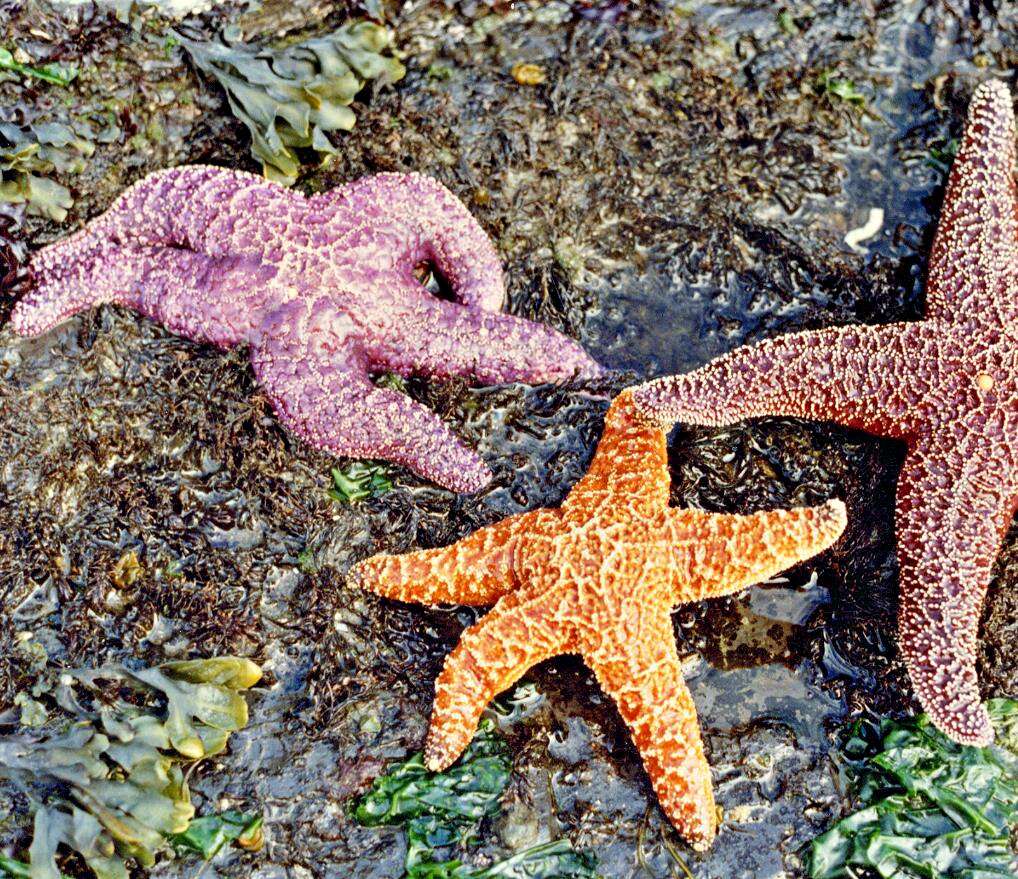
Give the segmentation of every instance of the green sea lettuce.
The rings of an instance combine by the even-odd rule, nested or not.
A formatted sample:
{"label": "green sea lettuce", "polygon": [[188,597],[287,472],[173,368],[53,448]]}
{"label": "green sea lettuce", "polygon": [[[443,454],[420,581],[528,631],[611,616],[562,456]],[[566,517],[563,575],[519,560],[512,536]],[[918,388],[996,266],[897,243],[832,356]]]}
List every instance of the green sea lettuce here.
{"label": "green sea lettuce", "polygon": [[32,688],[32,695],[47,707],[48,722],[40,727],[23,726],[0,738],[0,775],[26,795],[34,810],[33,833],[26,860],[0,859],[0,872],[30,879],[60,879],[58,856],[62,850],[76,851],[99,879],[127,879],[131,862],[150,868],[159,855],[189,849],[210,857],[225,844],[260,829],[260,816],[235,813],[196,819],[185,772],[187,764],[225,749],[229,734],[247,724],[247,703],[241,692],[257,683],[262,673],[254,663],[238,656],[168,663],[154,668],[131,668],[121,665],[92,669],[48,670]]}
{"label": "green sea lettuce", "polygon": [[998,698],[987,703],[997,734],[998,745],[982,748],[961,746],[944,736],[925,715],[904,721],[886,719],[858,721],[850,730],[843,748],[846,760],[843,772],[857,792],[859,808],[812,842],[808,863],[811,879],[861,876],[864,867],[881,877],[908,879],[988,879],[1018,875],[1018,859],[1010,843],[1018,818],[1018,756],[1013,752],[1018,721],[1018,701]]}
{"label": "green sea lettuce", "polygon": [[593,879],[596,875],[590,855],[574,850],[569,840],[555,840],[520,851],[485,868],[473,868],[456,859],[438,860],[442,850],[466,847],[476,843],[480,823],[499,814],[501,800],[510,779],[511,759],[508,747],[490,720],[484,719],[473,741],[455,765],[440,773],[428,772],[419,753],[395,766],[376,781],[354,808],[354,818],[365,826],[400,825],[407,828],[407,849],[405,859],[405,879],[555,879]]}
{"label": "green sea lettuce", "polygon": [[327,133],[352,128],[357,118],[349,106],[369,80],[383,84],[400,80],[406,71],[401,62],[384,54],[393,39],[388,29],[370,22],[354,22],[343,25],[330,34],[276,49],[239,43],[238,34],[232,27],[224,30],[221,40],[202,42],[177,35],[199,70],[215,78],[224,89],[233,114],[247,126],[252,139],[252,153],[262,164],[265,177],[287,184],[294,183],[301,165],[297,148],[310,148],[323,157],[336,151]]}

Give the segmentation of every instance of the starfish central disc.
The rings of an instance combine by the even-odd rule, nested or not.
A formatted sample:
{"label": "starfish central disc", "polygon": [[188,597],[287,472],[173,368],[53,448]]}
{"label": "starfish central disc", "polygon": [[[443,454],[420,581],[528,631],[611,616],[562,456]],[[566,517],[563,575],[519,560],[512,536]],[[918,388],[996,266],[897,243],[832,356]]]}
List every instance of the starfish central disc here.
{"label": "starfish central disc", "polygon": [[712,843],[718,826],[710,776],[692,699],[685,683],[670,616],[674,606],[739,591],[825,549],[837,539],[845,525],[845,506],[837,499],[818,507],[737,516],[668,507],[669,479],[664,431],[637,413],[629,391],[615,399],[606,416],[605,429],[588,473],[576,484],[560,508],[531,511],[481,529],[450,547],[368,559],[352,569],[352,580],[364,588],[398,600],[425,603],[495,604],[491,611],[464,633],[439,676],[426,752],[427,765],[436,771],[450,765],[470,742],[485,704],[541,661],[567,652],[581,655],[628,725],[665,813],[692,846],[702,850]]}

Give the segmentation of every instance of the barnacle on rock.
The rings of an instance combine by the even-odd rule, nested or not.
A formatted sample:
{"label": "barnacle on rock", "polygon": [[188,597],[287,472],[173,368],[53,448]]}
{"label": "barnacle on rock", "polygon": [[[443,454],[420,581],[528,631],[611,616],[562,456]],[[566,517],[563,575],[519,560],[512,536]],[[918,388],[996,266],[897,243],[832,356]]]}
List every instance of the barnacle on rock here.
{"label": "barnacle on rock", "polygon": [[54,122],[42,122],[20,126],[13,123],[0,121],[0,202],[25,203],[31,213],[62,221],[73,202],[69,189],[46,176],[55,172],[62,174],[79,174],[84,166],[84,159],[92,155],[95,146],[87,139],[82,137],[69,126]]}
{"label": "barnacle on rock", "polygon": [[[27,863],[0,858],[0,874],[28,875],[29,879],[61,879],[56,857],[62,849],[77,852],[99,879],[127,879],[129,861],[151,867],[159,853],[170,852],[176,836],[189,832],[195,814],[184,770],[184,763],[221,752],[230,734],[247,723],[247,704],[240,692],[259,681],[262,672],[252,661],[234,656],[211,659],[169,663],[154,668],[130,669],[122,665],[47,673],[33,686],[32,693],[53,708],[54,720],[40,728],[18,727],[14,732],[0,736],[0,779],[8,780],[27,797],[34,809],[34,828]],[[243,826],[230,839],[245,831]]]}
{"label": "barnacle on rock", "polygon": [[301,164],[294,148],[311,148],[321,155],[335,152],[327,132],[352,129],[357,118],[349,106],[370,79],[384,84],[401,79],[406,70],[397,59],[383,55],[392,38],[388,29],[370,22],[356,22],[339,27],[336,32],[279,49],[262,48],[237,42],[238,32],[230,27],[223,32],[221,41],[200,42],[180,36],[180,40],[202,72],[215,77],[225,90],[232,112],[250,129],[253,155],[263,163],[263,173],[270,179],[289,184],[295,180]]}

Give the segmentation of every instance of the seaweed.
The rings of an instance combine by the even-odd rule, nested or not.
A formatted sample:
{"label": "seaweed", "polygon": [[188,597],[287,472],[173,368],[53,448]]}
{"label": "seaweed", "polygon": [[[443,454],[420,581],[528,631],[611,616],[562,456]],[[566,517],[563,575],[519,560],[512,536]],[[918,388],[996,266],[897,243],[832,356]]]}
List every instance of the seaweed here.
{"label": "seaweed", "polygon": [[595,877],[592,860],[587,854],[575,851],[568,840],[555,840],[523,850],[486,868],[473,868],[457,860],[436,860],[436,850],[467,847],[476,843],[480,822],[498,815],[501,798],[510,780],[511,758],[505,740],[495,732],[494,722],[484,719],[473,741],[456,764],[445,772],[434,773],[427,771],[420,753],[399,764],[377,780],[354,808],[354,818],[364,826],[395,825],[407,827],[406,879],[492,879],[503,876],[512,879],[571,877]]}
{"label": "seaweed", "polygon": [[84,169],[84,160],[94,152],[94,146],[90,140],[81,136],[70,126],[55,122],[39,122],[23,125],[0,121],[0,202],[25,203],[29,212],[62,222],[73,202],[70,192],[65,186],[46,176],[55,172],[62,174],[78,174]]}
{"label": "seaweed", "polygon": [[204,861],[210,860],[228,844],[235,843],[243,849],[254,851],[259,850],[263,844],[263,817],[259,814],[230,810],[219,814],[195,818],[186,830],[170,837],[170,842],[178,851],[198,853]]}
{"label": "seaweed", "polygon": [[323,157],[336,152],[327,132],[352,129],[357,118],[349,106],[370,79],[381,84],[398,81],[406,72],[401,62],[383,54],[393,38],[387,28],[365,21],[345,24],[330,34],[278,49],[262,48],[237,42],[238,32],[231,27],[223,31],[221,41],[201,42],[176,34],[199,69],[217,80],[224,89],[233,114],[247,126],[252,139],[252,153],[262,164],[265,177],[288,184],[295,182],[301,163],[295,149],[310,148]]}
{"label": "seaweed", "polygon": [[387,468],[381,465],[372,465],[361,462],[354,462],[343,468],[331,468],[331,475],[333,484],[327,493],[334,501],[342,503],[354,502],[383,495],[393,488]]}
{"label": "seaweed", "polygon": [[76,77],[79,71],[73,67],[54,64],[45,64],[38,67],[21,63],[15,59],[14,54],[4,47],[0,47],[0,70],[9,70],[27,77],[36,78],[55,85],[68,86]]}
{"label": "seaweed", "polygon": [[812,842],[809,858],[810,877],[819,879],[859,875],[857,868],[866,867],[882,877],[909,879],[984,879],[1015,875],[1016,861],[1009,837],[1018,820],[1018,757],[1012,749],[1018,748],[1015,732],[1018,721],[1018,700],[996,699],[987,703],[1002,747],[974,748],[956,744],[936,729],[925,715],[904,721],[886,719],[857,721],[850,729],[843,748],[847,760],[843,770],[856,787],[859,808]]}
{"label": "seaweed", "polygon": [[[65,670],[47,669],[22,704],[22,722],[16,731],[0,737],[0,774],[26,796],[34,811],[32,839],[26,862],[4,859],[0,868],[10,874],[35,879],[61,879],[57,859],[63,849],[76,852],[99,879],[126,879],[132,861],[143,867],[152,867],[158,855],[189,849],[209,858],[234,839],[256,847],[260,834],[261,816],[232,813],[195,820],[184,764],[223,752],[230,734],[247,724],[247,704],[241,693],[259,681],[261,670],[249,660],[237,657],[217,657],[212,659],[171,662],[157,667],[133,669],[123,665]],[[25,725],[27,705],[32,705],[33,725]]]}

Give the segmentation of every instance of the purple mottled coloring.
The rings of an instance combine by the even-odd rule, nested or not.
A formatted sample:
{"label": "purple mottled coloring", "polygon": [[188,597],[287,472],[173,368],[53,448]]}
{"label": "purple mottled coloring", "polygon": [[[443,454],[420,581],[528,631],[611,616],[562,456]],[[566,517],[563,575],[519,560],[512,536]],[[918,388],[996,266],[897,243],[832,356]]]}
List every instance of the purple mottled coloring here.
{"label": "purple mottled coloring", "polygon": [[[255,372],[284,424],[311,444],[340,456],[388,458],[456,491],[476,491],[492,476],[478,455],[462,444],[434,413],[399,392],[375,386],[368,377],[372,371],[472,377],[484,383],[543,382],[597,376],[602,370],[576,343],[548,327],[499,312],[504,300],[503,274],[493,244],[463,204],[439,182],[418,174],[381,174],[308,198],[251,174],[204,166],[190,166],[154,173],[127,190],[104,215],[70,237],[36,253],[30,263],[36,286],[15,308],[11,325],[24,336],[42,333],[79,311],[107,302],[129,306],[187,338],[226,347],[248,343]],[[456,302],[438,300],[418,281],[414,270],[422,263],[432,263],[451,286]]]}

